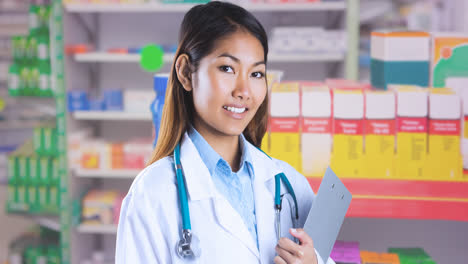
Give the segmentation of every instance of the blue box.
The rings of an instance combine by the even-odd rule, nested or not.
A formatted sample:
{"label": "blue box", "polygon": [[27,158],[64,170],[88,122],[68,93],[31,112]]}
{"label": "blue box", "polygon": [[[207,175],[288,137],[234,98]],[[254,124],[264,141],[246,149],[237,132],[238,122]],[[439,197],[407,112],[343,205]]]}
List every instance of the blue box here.
{"label": "blue box", "polygon": [[429,61],[384,61],[372,58],[371,61],[371,83],[373,87],[386,90],[389,83],[390,84],[415,85],[427,87],[429,83],[429,75],[430,65]]}
{"label": "blue box", "polygon": [[105,106],[105,109],[109,111],[122,111],[123,109],[123,98],[122,91],[120,90],[115,89],[111,89],[109,90],[105,90],[103,93],[103,98]]}
{"label": "blue box", "polygon": [[92,99],[90,100],[89,101],[89,110],[94,111],[104,111],[106,110],[106,106],[104,100],[102,99]]}
{"label": "blue box", "polygon": [[67,93],[68,105],[68,110],[69,112],[80,111],[84,111],[89,110],[89,106],[88,93],[85,91],[81,90],[77,90],[75,91],[70,91]]}

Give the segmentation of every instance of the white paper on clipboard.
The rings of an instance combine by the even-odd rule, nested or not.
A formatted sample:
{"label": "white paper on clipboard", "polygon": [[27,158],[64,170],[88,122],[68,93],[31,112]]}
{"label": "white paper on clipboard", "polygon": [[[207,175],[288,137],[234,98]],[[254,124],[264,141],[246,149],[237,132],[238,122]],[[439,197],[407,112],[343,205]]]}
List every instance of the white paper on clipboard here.
{"label": "white paper on clipboard", "polygon": [[318,191],[307,218],[304,227],[304,229],[309,236],[313,239],[315,248],[322,258],[325,264],[327,262],[339,232],[352,199],[352,195],[332,170],[328,167],[323,178]]}

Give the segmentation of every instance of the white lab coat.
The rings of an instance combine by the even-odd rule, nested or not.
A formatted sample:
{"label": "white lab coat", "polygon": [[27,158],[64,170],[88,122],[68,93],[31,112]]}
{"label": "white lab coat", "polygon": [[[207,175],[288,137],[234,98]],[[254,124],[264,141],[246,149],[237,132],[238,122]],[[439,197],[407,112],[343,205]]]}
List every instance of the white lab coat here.
{"label": "white lab coat", "polygon": [[[294,188],[298,202],[300,219],[298,225],[303,226],[315,196],[306,178],[284,162],[271,159],[249,143],[255,177],[253,182],[258,239],[258,247],[238,213],[215,187],[209,172],[190,138],[185,133],[181,145],[181,162],[186,181],[192,231],[200,240],[201,257],[192,263],[273,263],[277,241],[275,229],[274,196],[274,176],[280,172],[284,172]],[[118,228],[116,252],[116,264],[153,263],[188,263],[176,255],[176,244],[181,236],[182,225],[174,166],[172,157],[166,157],[147,167],[135,179],[122,205]],[[292,239],[288,229],[292,227],[291,213],[289,205],[284,199],[281,220],[282,235]],[[286,188],[282,185],[281,194],[286,193]],[[327,264],[334,264],[333,260],[329,259]],[[319,255],[319,264],[324,264]]]}

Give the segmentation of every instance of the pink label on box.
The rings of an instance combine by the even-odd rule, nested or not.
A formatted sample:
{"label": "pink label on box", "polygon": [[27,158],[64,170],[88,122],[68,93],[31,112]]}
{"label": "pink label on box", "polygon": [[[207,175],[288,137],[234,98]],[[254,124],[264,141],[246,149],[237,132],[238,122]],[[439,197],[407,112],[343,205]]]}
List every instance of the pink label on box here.
{"label": "pink label on box", "polygon": [[302,122],[303,132],[304,133],[331,133],[331,119],[329,118],[303,118]]}
{"label": "pink label on box", "polygon": [[455,136],[460,135],[461,129],[460,120],[430,120],[429,123],[429,133],[433,135],[453,135]]}
{"label": "pink label on box", "polygon": [[270,121],[271,128],[271,132],[285,132],[298,133],[299,131],[299,119],[297,118],[271,118]]}
{"label": "pink label on box", "polygon": [[354,135],[362,135],[363,133],[363,120],[347,120],[335,119],[334,122],[334,132],[335,134]]}
{"label": "pink label on box", "polygon": [[397,120],[397,126],[398,132],[415,133],[426,133],[427,131],[427,118],[415,118],[403,117],[399,117]]}
{"label": "pink label on box", "polygon": [[366,134],[375,135],[394,135],[395,133],[395,120],[366,120],[366,127],[365,132]]}

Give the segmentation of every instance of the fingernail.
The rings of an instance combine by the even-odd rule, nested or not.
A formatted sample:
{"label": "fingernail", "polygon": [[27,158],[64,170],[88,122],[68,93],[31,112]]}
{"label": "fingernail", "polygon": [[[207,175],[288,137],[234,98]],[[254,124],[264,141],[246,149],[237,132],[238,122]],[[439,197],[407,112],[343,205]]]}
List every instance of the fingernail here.
{"label": "fingernail", "polygon": [[302,251],[298,251],[298,253],[300,256],[304,256],[304,252]]}
{"label": "fingernail", "polygon": [[291,232],[294,233],[298,234],[296,233],[298,233],[296,229],[295,228],[291,228]]}

